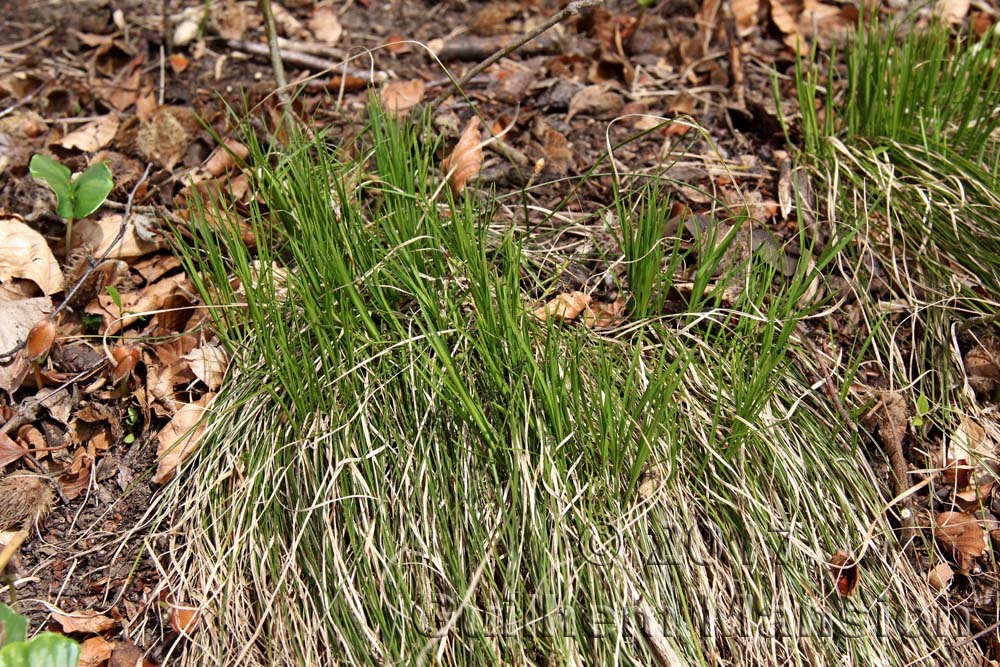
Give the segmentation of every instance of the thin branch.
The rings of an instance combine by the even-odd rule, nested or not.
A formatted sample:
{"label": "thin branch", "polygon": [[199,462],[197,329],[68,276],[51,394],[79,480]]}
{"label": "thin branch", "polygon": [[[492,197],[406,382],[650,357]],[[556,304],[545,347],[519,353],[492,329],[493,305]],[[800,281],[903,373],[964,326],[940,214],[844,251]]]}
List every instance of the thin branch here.
{"label": "thin branch", "polygon": [[576,0],[532,30],[495,53],[470,70],[458,81],[453,81],[453,88],[443,92],[431,102],[430,108],[435,109],[452,95],[456,90],[460,90],[473,78],[495,63],[569,17],[578,15],[581,10],[603,4],[604,0]]}
{"label": "thin branch", "polygon": [[282,55],[278,43],[274,15],[271,7],[270,0],[259,0],[259,7],[263,15],[273,71],[277,87],[277,93],[285,112],[290,107],[290,98],[287,88],[287,84],[282,59]]}

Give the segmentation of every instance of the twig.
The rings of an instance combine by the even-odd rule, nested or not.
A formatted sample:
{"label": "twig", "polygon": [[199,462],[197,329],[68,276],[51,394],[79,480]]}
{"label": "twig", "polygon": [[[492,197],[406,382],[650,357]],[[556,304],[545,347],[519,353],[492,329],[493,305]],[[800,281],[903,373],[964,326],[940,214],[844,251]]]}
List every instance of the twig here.
{"label": "twig", "polygon": [[[324,71],[328,70],[333,71],[342,69],[342,63],[333,61],[303,52],[296,51],[282,48],[279,56],[286,62],[311,69]],[[229,39],[226,43],[231,49],[258,56],[267,56],[271,54],[268,47],[262,44],[245,40]],[[371,80],[380,80],[380,75],[385,76],[381,72],[374,75],[368,70],[348,69],[346,75]]]}
{"label": "twig", "polygon": [[46,37],[55,31],[55,26],[50,26],[40,32],[30,37],[20,41],[8,44],[0,45],[0,52],[8,54],[30,45]]}
{"label": "twig", "polygon": [[841,400],[833,380],[832,375],[824,359],[822,354],[808,337],[808,333],[800,322],[798,326],[800,338],[818,364],[826,393],[828,397],[834,404],[838,413],[848,428],[854,433],[859,433],[858,426]]}
{"label": "twig", "polygon": [[453,82],[453,88],[445,90],[436,98],[429,105],[432,110],[436,108],[451,96],[455,90],[460,90],[474,77],[498,61],[569,17],[578,15],[581,10],[602,4],[605,0],[576,0],[532,30],[500,50],[470,70],[458,81]]}
{"label": "twig", "polygon": [[[152,167],[152,163],[148,163],[142,175],[133,187],[128,196],[123,215],[123,219],[116,237],[104,252],[99,259],[90,259],[88,268],[77,281],[61,303],[48,317],[53,319],[60,313],[67,308],[73,297],[96,269],[98,265],[106,259],[114,248],[120,243],[125,234],[134,198],[139,188],[148,177]],[[0,361],[8,359],[18,352],[25,343],[25,340],[21,340],[10,350],[0,355]]]}
{"label": "twig", "polygon": [[287,83],[283,66],[282,55],[278,43],[274,17],[271,7],[270,0],[259,0],[259,7],[263,15],[272,66],[277,86],[277,93],[285,112],[289,111],[290,97],[287,88]]}

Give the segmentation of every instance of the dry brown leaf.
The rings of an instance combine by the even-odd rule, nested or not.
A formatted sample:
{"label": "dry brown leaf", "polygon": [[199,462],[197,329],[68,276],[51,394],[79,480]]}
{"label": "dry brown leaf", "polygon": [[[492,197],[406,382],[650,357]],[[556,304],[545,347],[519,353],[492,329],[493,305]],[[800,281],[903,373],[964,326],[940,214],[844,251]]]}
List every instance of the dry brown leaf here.
{"label": "dry brown leaf", "polygon": [[205,162],[203,166],[206,172],[213,177],[218,177],[238,166],[236,160],[245,160],[249,154],[249,149],[244,145],[234,139],[227,139],[223,146],[217,147]]}
{"label": "dry brown leaf", "polygon": [[152,479],[154,483],[162,484],[173,478],[178,465],[195,452],[200,446],[205,424],[200,421],[216,395],[211,393],[203,396],[195,402],[185,404],[179,409],[171,420],[157,435],[158,443],[157,453],[159,460],[157,470]]}
{"label": "dry brown leaf", "polygon": [[559,294],[543,306],[536,309],[532,314],[537,318],[544,321],[550,319],[565,321],[570,321],[578,317],[591,304],[591,298],[588,294],[578,291]]}
{"label": "dry brown leaf", "polygon": [[85,312],[103,317],[101,332],[112,335],[129,326],[138,319],[163,308],[175,293],[189,293],[190,285],[185,276],[169,276],[139,292],[127,292],[119,294],[121,307],[109,293],[103,292],[93,301],[86,306]]}
{"label": "dry brown leaf", "polygon": [[122,214],[108,214],[96,220],[90,218],[79,221],[74,228],[73,243],[75,248],[86,246],[89,254],[100,257],[108,250],[107,257],[113,259],[134,259],[154,253],[163,247],[163,243],[144,240],[138,234],[135,222],[141,218],[133,215],[127,224],[124,236],[115,244],[123,219]]}
{"label": "dry brown leaf", "polygon": [[577,115],[584,115],[599,118],[609,118],[621,113],[624,106],[623,96],[613,90],[610,84],[595,84],[582,88],[570,100],[565,121],[568,122]]}
{"label": "dry brown leaf", "polygon": [[189,637],[197,630],[199,619],[200,621],[200,611],[194,607],[175,605],[171,605],[169,612],[169,622],[174,631]]}
{"label": "dry brown leaf", "polygon": [[82,611],[71,614],[52,612],[53,619],[60,624],[66,633],[78,633],[97,634],[113,629],[118,622],[107,616],[94,611]]}
{"label": "dry brown leaf", "polygon": [[972,567],[976,558],[982,556],[985,551],[986,545],[983,529],[972,515],[962,512],[941,512],[934,515],[936,527],[935,536],[941,544],[949,548],[961,572],[967,573]]}
{"label": "dry brown leaf", "polygon": [[218,389],[222,384],[229,362],[229,355],[221,345],[215,344],[206,344],[185,354],[182,358],[190,363],[190,368],[194,375],[203,382],[213,391]]}
{"label": "dry brown leaf", "polygon": [[993,397],[1000,385],[1000,347],[996,340],[990,339],[981,343],[967,352],[964,359],[965,368],[969,384],[978,396],[989,399]]}
{"label": "dry brown leaf", "polygon": [[108,114],[95,120],[64,136],[57,144],[67,149],[74,149],[89,153],[94,152],[106,146],[114,138],[119,126],[119,120],[115,114]]}
{"label": "dry brown leaf", "polygon": [[757,16],[760,6],[760,0],[732,0],[731,5],[731,9],[736,21],[738,36],[744,37],[752,33],[757,24]]}
{"label": "dry brown leaf", "polygon": [[110,659],[115,645],[99,636],[87,639],[81,645],[78,667],[98,667]]}
{"label": "dry brown leaf", "polygon": [[338,42],[343,32],[343,29],[339,21],[337,13],[332,7],[326,6],[316,8],[309,20],[308,25],[309,28],[317,40],[331,46]]}
{"label": "dry brown leaf", "polygon": [[934,14],[941,18],[942,21],[950,25],[956,25],[962,23],[968,13],[971,6],[970,0],[937,0],[934,7]]}
{"label": "dry brown leaf", "polygon": [[393,116],[398,118],[406,116],[408,112],[422,100],[425,89],[425,85],[423,79],[415,79],[408,81],[392,81],[385,84],[382,88],[380,95],[383,107]]}
{"label": "dry brown leaf", "polygon": [[109,667],[144,667],[143,653],[137,646],[127,639],[115,643]]}
{"label": "dry brown leaf", "polygon": [[954,576],[954,571],[948,563],[944,562],[940,562],[934,567],[927,571],[927,576],[928,582],[934,590],[939,592],[946,589],[950,584]]}
{"label": "dry brown leaf", "polygon": [[[27,451],[19,445],[5,433],[0,432],[0,469],[20,459]],[[4,529],[1,525],[0,529]]]}
{"label": "dry brown leaf", "polygon": [[598,329],[613,327],[618,325],[624,321],[624,314],[626,306],[626,301],[622,298],[618,298],[613,303],[599,302],[590,304],[583,312],[583,321],[587,326]]}
{"label": "dry brown leaf", "polygon": [[483,152],[480,140],[479,125],[479,120],[478,116],[473,116],[468,122],[457,144],[451,154],[442,161],[442,170],[447,174],[454,195],[460,194],[467,184],[480,170],[483,160]]}
{"label": "dry brown leaf", "polygon": [[46,296],[63,290],[63,274],[44,237],[19,219],[11,217],[0,220],[0,282],[7,282],[14,278],[23,278],[33,281]]}
{"label": "dry brown leaf", "polygon": [[829,565],[831,573],[834,577],[837,593],[843,596],[851,596],[855,591],[859,578],[858,564],[845,550],[839,550],[831,557]]}

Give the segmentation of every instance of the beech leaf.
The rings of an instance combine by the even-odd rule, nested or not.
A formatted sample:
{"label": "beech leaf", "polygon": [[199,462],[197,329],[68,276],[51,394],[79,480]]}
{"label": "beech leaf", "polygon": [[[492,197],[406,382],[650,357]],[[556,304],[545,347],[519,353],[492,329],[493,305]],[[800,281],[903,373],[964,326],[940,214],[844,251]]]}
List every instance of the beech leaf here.
{"label": "beech leaf", "polygon": [[480,170],[483,160],[483,154],[479,131],[479,120],[478,116],[473,116],[467,124],[457,144],[452,152],[441,164],[442,170],[448,174],[448,180],[455,195],[460,194],[466,185]]}

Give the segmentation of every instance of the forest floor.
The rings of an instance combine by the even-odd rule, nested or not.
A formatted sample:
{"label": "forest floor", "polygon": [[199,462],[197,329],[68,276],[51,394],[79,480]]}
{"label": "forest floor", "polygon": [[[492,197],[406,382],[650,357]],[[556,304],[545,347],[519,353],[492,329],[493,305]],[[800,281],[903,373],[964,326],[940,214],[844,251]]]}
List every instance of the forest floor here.
{"label": "forest floor", "polygon": [[[205,327],[206,313],[168,242],[167,225],[184,226],[192,192],[245,195],[247,180],[217,139],[240,155],[232,110],[249,110],[262,135],[281,131],[279,98],[256,3],[232,0],[164,0],[88,0],[24,3],[15,15],[9,0],[0,28],[0,349],[0,470],[36,472],[50,476],[56,497],[6,572],[17,590],[18,610],[40,626],[84,640],[85,665],[155,664],[194,622],[166,584],[172,549],[183,549],[183,540],[147,539],[148,512],[161,486],[173,476],[177,461],[157,452],[188,424],[185,409],[222,387],[229,358]],[[606,168],[585,179],[577,178],[609,155],[631,173],[651,173],[669,163],[675,214],[709,216],[719,205],[746,210],[778,257],[800,228],[791,193],[799,111],[795,88],[796,51],[814,44],[822,57],[859,21],[857,6],[792,0],[664,0],[645,8],[637,2],[608,0],[565,19],[465,83],[463,92],[433,109],[433,122],[448,147],[454,145],[475,108],[500,138],[489,145],[477,182],[504,194],[530,185],[530,205],[576,222],[556,242],[586,248],[612,244],[593,212],[613,202],[613,179]],[[468,1],[287,0],[273,4],[296,114],[346,140],[356,133],[373,96],[404,112],[449,90],[469,70],[567,5],[551,0]],[[106,161],[115,181],[107,203],[73,226],[71,249],[50,188],[28,175],[35,154],[47,154],[76,172]],[[616,317],[622,304],[614,285],[596,282],[594,266],[582,260],[561,273],[565,292],[584,291]],[[39,364],[20,345],[36,323],[54,313],[57,332],[51,350]],[[995,7],[942,2],[937,10],[982,31],[997,18]],[[810,324],[834,338],[857,324],[860,310],[847,307]],[[880,371],[869,368],[855,380],[882,390]],[[988,354],[979,371],[988,385],[998,368]],[[888,464],[882,466],[887,489],[893,488]],[[662,118],[691,119],[662,126]]]}

